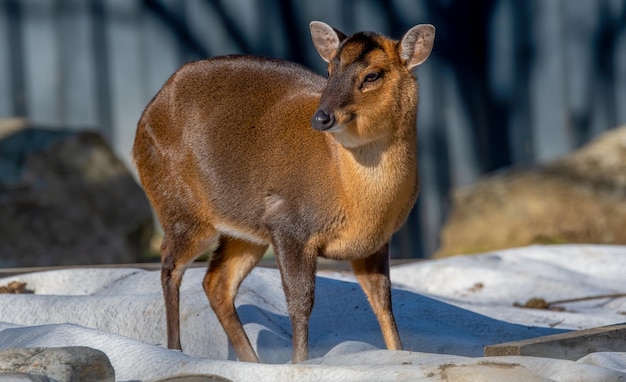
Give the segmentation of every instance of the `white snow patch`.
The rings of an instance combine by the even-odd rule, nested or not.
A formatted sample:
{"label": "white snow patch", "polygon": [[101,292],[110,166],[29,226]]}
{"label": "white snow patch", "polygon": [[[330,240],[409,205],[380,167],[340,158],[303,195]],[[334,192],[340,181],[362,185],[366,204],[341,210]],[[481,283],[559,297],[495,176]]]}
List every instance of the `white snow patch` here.
{"label": "white snow patch", "polygon": [[36,294],[0,295],[0,349],[42,346],[89,346],[104,351],[112,361],[118,380],[151,380],[186,373],[209,373],[240,381],[250,380],[255,382],[285,380],[312,381],[438,381],[462,376],[465,380],[510,381],[614,381],[626,379],[626,353],[593,353],[575,362],[536,357],[481,357],[485,345],[536,337],[568,330],[626,322],[626,298],[605,299],[563,304],[565,311],[521,309],[512,305],[538,296],[548,301],[625,292],[626,246],[567,245],[563,246],[536,246],[477,255],[419,262],[392,268],[393,306],[405,351],[387,351],[376,320],[363,293],[350,275],[326,273],[317,279],[316,300],[310,327],[310,360],[300,365],[288,365],[291,354],[291,329],[278,270],[256,268],[244,282],[236,302],[241,319],[254,347],[265,364],[239,363],[202,290],[203,269],[192,268],[187,271],[181,289],[181,330],[184,353],[166,349],[164,310],[159,272],[134,269],[73,269],[27,274],[0,279],[0,286],[15,280],[25,282]]}

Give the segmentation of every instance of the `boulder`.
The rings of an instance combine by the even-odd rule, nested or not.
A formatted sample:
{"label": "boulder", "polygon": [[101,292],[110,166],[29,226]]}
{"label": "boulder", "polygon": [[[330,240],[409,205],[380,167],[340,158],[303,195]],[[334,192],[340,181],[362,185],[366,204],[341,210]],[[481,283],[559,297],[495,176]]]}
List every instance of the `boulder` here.
{"label": "boulder", "polygon": [[49,380],[64,381],[115,381],[115,372],[107,355],[101,351],[87,347],[37,348],[26,348],[12,349],[0,352],[0,373],[13,374],[20,381],[45,381]]}
{"label": "boulder", "polygon": [[36,374],[20,373],[14,373],[4,373],[0,374],[0,382],[56,382],[44,376]]}
{"label": "boulder", "polygon": [[153,230],[153,218],[149,203],[142,189],[122,161],[118,159],[103,138],[95,131],[55,130],[28,127],[14,130],[4,136],[0,136],[0,267],[125,263],[138,262],[143,252],[149,251],[149,243]]}
{"label": "boulder", "polygon": [[582,148],[556,161],[526,169],[516,169],[489,176],[472,185],[454,190],[452,196],[452,210],[442,230],[440,248],[434,257],[485,252],[505,248],[537,244],[585,243],[608,244],[626,244],[626,151],[626,126],[608,131]]}
{"label": "boulder", "polygon": [[232,380],[228,379],[218,376],[207,374],[182,374],[174,376],[160,379],[153,382],[232,382]]}

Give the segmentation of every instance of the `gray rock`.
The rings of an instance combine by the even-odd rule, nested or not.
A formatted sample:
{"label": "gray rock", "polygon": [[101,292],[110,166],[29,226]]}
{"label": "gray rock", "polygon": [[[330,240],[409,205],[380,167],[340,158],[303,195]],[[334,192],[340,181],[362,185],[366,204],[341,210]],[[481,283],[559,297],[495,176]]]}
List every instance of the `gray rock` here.
{"label": "gray rock", "polygon": [[205,374],[182,374],[178,375],[172,376],[162,379],[160,379],[151,382],[232,382],[232,380],[217,376],[213,375]]}
{"label": "gray rock", "polygon": [[123,162],[117,158],[109,146],[99,134],[90,131],[50,130],[34,128],[23,128],[0,138],[0,267],[125,263],[137,262],[143,252],[148,251],[153,229],[153,220],[150,205],[143,191]]}
{"label": "gray rock", "polygon": [[23,373],[4,373],[0,375],[0,382],[56,382],[42,375]]}
{"label": "gray rock", "polygon": [[[17,381],[44,381],[51,380],[72,382],[77,381],[115,381],[115,372],[106,354],[98,350],[86,347],[63,347],[59,348],[29,348],[13,349],[0,352],[0,373],[6,373]],[[40,377],[48,379],[36,379]],[[0,381],[5,382],[1,377]]]}

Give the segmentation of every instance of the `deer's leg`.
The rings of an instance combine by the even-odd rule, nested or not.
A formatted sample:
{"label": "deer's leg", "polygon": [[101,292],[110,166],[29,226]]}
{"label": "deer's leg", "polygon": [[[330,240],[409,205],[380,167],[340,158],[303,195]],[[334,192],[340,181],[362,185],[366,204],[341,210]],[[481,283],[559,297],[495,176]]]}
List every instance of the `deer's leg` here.
{"label": "deer's leg", "polygon": [[185,234],[173,235],[166,230],[164,239],[161,248],[161,280],[165,303],[166,315],[168,348],[181,350],[179,310],[180,298],[180,287],[183,275],[188,265],[207,249],[216,237],[216,231],[210,228],[201,233],[194,231],[185,231]]}
{"label": "deer's leg", "polygon": [[259,245],[223,235],[217,250],[212,256],[208,271],[204,279],[203,286],[209,300],[210,304],[232,344],[239,360],[249,362],[260,362],[250,343],[235,308],[234,301],[241,282],[258,263],[269,245]]}
{"label": "deer's leg", "polygon": [[293,355],[291,360],[295,364],[308,359],[308,328],[314,300],[316,261],[316,253],[307,253],[297,241],[275,237],[273,242],[278,266],[280,271],[292,326]]}
{"label": "deer's leg", "polygon": [[393,314],[392,310],[391,293],[391,286],[389,276],[389,263],[388,244],[385,244],[381,249],[366,258],[352,261],[352,266],[359,282],[368,299],[373,310],[379,322],[387,348],[391,350],[401,350],[402,346]]}

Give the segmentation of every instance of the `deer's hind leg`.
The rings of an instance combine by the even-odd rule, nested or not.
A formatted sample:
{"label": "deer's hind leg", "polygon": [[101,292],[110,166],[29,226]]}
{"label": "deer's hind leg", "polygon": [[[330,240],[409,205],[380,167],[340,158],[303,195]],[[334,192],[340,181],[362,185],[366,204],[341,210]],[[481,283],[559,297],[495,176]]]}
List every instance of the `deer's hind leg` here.
{"label": "deer's hind leg", "polygon": [[235,350],[239,360],[249,362],[260,362],[244,330],[240,319],[235,308],[234,301],[241,282],[259,262],[269,245],[257,244],[227,236],[222,236],[219,246],[212,256],[207,273],[203,282],[203,286],[212,308],[224,329]]}
{"label": "deer's hind leg", "polygon": [[196,227],[185,230],[177,229],[168,229],[168,226],[164,225],[164,239],[161,248],[161,280],[165,303],[166,315],[168,348],[182,350],[180,338],[180,287],[183,275],[189,264],[209,248],[212,243],[217,239],[217,232],[211,227]]}

